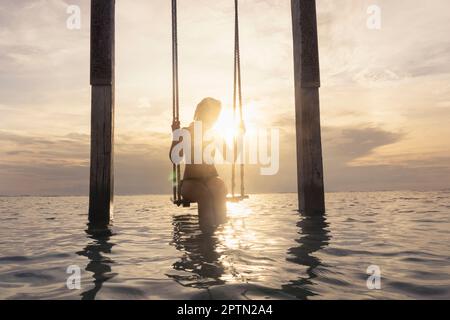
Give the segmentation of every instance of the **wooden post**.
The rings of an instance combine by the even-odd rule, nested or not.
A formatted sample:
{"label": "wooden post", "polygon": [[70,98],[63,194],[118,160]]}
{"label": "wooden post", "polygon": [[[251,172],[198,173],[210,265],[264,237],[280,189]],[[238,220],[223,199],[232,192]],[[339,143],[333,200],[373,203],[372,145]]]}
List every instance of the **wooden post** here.
{"label": "wooden post", "polygon": [[92,88],[91,113],[91,145],[89,219],[90,226],[107,226],[112,218],[113,210],[114,178],[114,165],[113,161],[114,149],[114,86],[115,10],[115,0],[91,0],[91,73],[90,80]]}
{"label": "wooden post", "polygon": [[320,119],[319,97],[320,77],[317,28],[316,5],[315,0],[291,0],[293,28],[294,64],[295,80],[296,133],[297,157],[298,197],[300,211],[307,215],[320,215],[325,214],[323,172]]}

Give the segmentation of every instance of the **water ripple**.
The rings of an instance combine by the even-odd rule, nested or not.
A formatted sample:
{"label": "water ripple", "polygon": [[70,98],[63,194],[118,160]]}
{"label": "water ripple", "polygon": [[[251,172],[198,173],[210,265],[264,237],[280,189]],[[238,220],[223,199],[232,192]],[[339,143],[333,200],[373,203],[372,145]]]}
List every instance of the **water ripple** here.
{"label": "water ripple", "polygon": [[[41,198],[37,197],[13,198],[0,198],[0,220],[4,231],[0,236],[0,298],[9,299],[276,299],[450,299],[450,257],[448,249],[450,222],[450,199],[448,192],[377,192],[373,193],[327,193],[327,217],[304,217],[296,211],[296,194],[256,195],[239,204],[229,204],[229,221],[212,235],[203,235],[199,229],[195,208],[176,208],[171,206],[166,196],[147,196],[117,197],[114,224],[110,229],[99,232],[86,230],[88,198],[76,197]],[[75,265],[81,268],[81,290],[67,290],[67,268]],[[381,274],[381,290],[369,290],[366,285],[368,277],[367,268],[372,265],[380,266]]]}

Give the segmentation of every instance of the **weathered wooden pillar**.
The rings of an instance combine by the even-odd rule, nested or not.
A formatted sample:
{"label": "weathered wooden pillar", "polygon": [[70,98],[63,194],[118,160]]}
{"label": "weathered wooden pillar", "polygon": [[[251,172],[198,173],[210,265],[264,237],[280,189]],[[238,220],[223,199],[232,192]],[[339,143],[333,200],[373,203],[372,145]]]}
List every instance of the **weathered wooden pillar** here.
{"label": "weathered wooden pillar", "polygon": [[108,224],[112,218],[113,210],[114,178],[114,167],[113,163],[114,147],[114,68],[115,61],[114,57],[115,41],[115,0],[91,0],[91,73],[90,80],[92,88],[91,96],[91,145],[89,219],[90,224],[96,226],[103,226]]}
{"label": "weathered wooden pillar", "polygon": [[293,27],[294,64],[295,80],[296,133],[297,157],[298,197],[300,211],[307,215],[320,215],[325,213],[323,173],[320,119],[319,94],[320,78],[317,28],[316,5],[315,0],[291,0]]}

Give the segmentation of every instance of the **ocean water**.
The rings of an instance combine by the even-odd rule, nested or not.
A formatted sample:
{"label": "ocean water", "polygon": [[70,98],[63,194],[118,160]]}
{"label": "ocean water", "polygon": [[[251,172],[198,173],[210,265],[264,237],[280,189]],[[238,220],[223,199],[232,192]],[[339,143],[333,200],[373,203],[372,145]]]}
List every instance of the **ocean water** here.
{"label": "ocean water", "polygon": [[[450,299],[450,192],[379,192],[375,193],[327,193],[327,215],[323,218],[307,218],[296,212],[296,194],[254,195],[243,203],[229,205],[229,221],[212,235],[203,235],[198,228],[196,208],[178,208],[171,205],[167,196],[143,196],[115,197],[115,221],[109,230],[97,233],[89,232],[86,227],[88,199],[83,197],[0,197],[0,299]],[[80,269],[80,289],[69,290],[66,284],[69,265]],[[380,289],[369,289],[367,267],[376,265],[380,272]]]}

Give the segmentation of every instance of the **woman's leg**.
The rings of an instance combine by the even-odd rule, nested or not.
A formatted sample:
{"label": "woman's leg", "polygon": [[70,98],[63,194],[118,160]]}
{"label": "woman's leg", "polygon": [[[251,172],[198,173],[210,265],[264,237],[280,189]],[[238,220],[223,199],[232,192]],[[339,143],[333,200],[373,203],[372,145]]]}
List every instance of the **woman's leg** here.
{"label": "woman's leg", "polygon": [[225,183],[218,177],[209,179],[206,183],[208,188],[213,199],[212,204],[214,209],[215,215],[216,224],[221,224],[226,222],[226,213],[227,209],[226,204],[226,197],[228,192]]}
{"label": "woman's leg", "polygon": [[214,211],[213,201],[209,191],[207,187],[203,182],[194,180],[185,180],[182,185],[181,192],[184,199],[194,202],[198,202],[198,206],[199,222],[200,228],[203,232],[208,233],[212,231],[216,225],[216,221]]}

